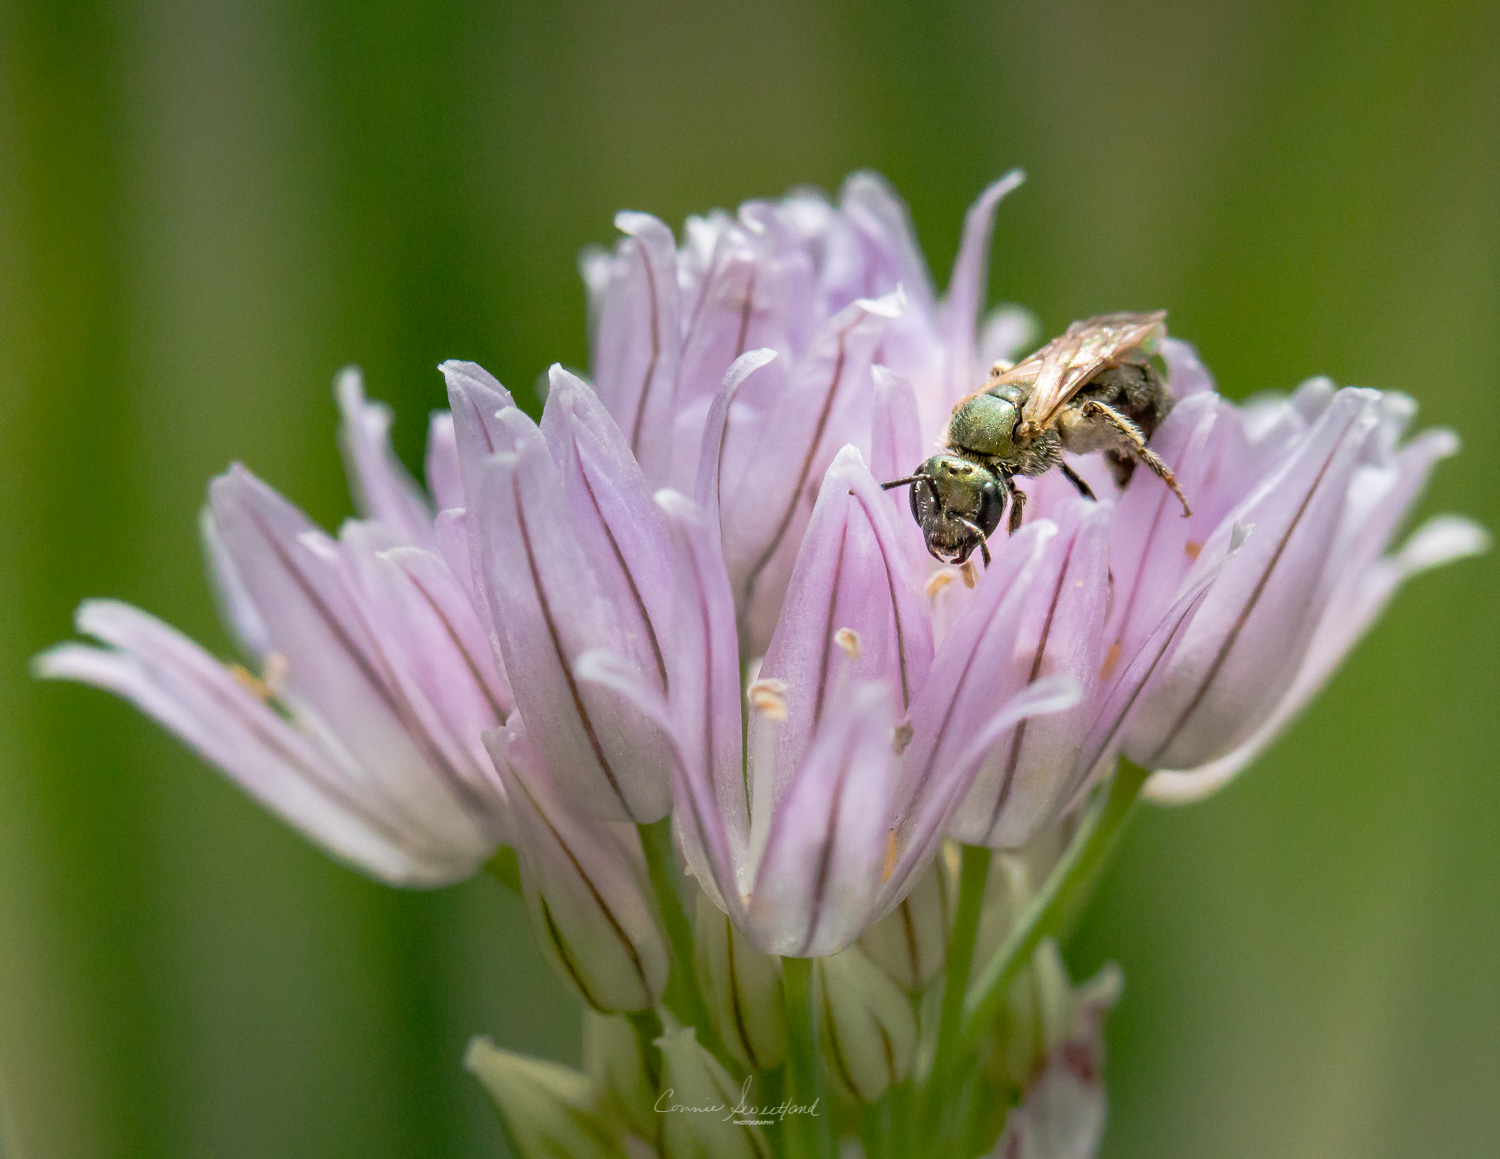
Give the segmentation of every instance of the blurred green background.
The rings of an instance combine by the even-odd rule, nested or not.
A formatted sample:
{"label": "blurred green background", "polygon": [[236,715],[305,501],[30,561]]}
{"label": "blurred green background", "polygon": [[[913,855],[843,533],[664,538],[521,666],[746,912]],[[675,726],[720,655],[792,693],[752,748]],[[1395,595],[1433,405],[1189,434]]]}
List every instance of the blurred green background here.
{"label": "blurred green background", "polygon": [[[517,904],[487,879],[432,894],[392,892],[326,860],[133,712],[96,691],[31,683],[26,658],[66,634],[80,596],[126,597],[223,648],[197,554],[194,520],[207,478],[238,457],[330,525],[347,513],[329,385],[336,367],[361,362],[372,394],[397,405],[399,449],[415,463],[444,357],[476,358],[523,393],[549,362],[586,360],[577,250],[608,239],[617,207],[682,215],[874,166],[907,197],[934,268],[946,279],[965,207],[986,181],[1017,164],[1032,178],[1001,210],[992,283],[995,296],[1030,304],[1050,330],[1098,310],[1166,306],[1232,395],[1288,386],[1312,373],[1415,393],[1425,422],[1457,426],[1468,443],[1424,504],[1500,523],[1500,8],[1492,2],[864,4],[679,4],[77,3],[0,1],[0,1041],[10,1158],[483,1156],[504,1153],[483,1099],[458,1066],[469,1033],[568,1059],[579,1050],[573,1013],[526,941]],[[1070,951],[1078,970],[1121,960],[1128,994],[1110,1029],[1111,1157],[1475,1156],[1500,1150],[1500,837],[1497,564],[1493,557],[1418,580],[1313,710],[1253,773],[1204,807],[1142,815]]]}

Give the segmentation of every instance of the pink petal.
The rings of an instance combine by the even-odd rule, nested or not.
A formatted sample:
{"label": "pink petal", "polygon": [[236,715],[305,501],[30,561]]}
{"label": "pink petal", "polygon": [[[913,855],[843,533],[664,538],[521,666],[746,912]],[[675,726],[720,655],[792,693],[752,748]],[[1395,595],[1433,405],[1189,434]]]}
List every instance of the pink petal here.
{"label": "pink petal", "polygon": [[967,212],[961,242],[942,308],[943,330],[950,362],[948,389],[949,405],[980,385],[988,368],[977,361],[977,326],[988,292],[988,270],[995,212],[1001,200],[1024,182],[1025,174],[1019,170],[1013,170],[986,188]]}
{"label": "pink petal", "polygon": [[601,822],[578,808],[544,772],[544,762],[518,721],[485,737],[516,814],[517,846],[528,915],[535,940],[554,968],[592,1008],[605,1013],[638,1011],[654,1005],[664,989],[669,967],[668,950],[653,903],[649,899],[646,870],[637,835],[631,827]]}
{"label": "pink petal", "polygon": [[1090,726],[1104,648],[1103,626],[1109,593],[1108,544],[1111,512],[1107,506],[1075,500],[1073,508],[1064,514],[1060,534],[1047,544],[1027,602],[1013,628],[1014,640],[1009,677],[996,680],[995,698],[1043,677],[1057,674],[1071,678],[1080,687],[1081,703],[1066,712],[1021,721],[992,750],[953,821],[951,832],[961,841],[1006,849],[1022,846],[1068,804],[1072,776]]}
{"label": "pink petal", "polygon": [[407,542],[421,547],[432,545],[432,511],[426,497],[398,459],[388,438],[394,415],[388,405],[366,402],[361,373],[356,367],[341,371],[336,383],[336,394],[342,419],[340,436],[356,506],[363,517],[383,522]]}
{"label": "pink petal", "polygon": [[577,658],[597,647],[634,659],[633,646],[615,611],[624,594],[602,587],[596,571],[570,529],[570,513],[563,484],[540,433],[515,410],[504,412],[504,425],[518,451],[489,457],[480,476],[473,530],[479,570],[483,573],[506,671],[511,674],[515,701],[551,774],[592,811],[606,819],[656,820],[669,810],[668,753],[660,732],[613,696],[576,680],[573,670]]}
{"label": "pink petal", "polygon": [[865,928],[881,883],[894,782],[895,757],[890,741],[893,718],[888,689],[881,683],[855,684],[831,703],[809,751],[782,794],[757,868],[746,930],[758,947],[768,953],[805,957],[832,954],[852,943]]}
{"label": "pink petal", "polygon": [[1440,516],[1421,527],[1396,556],[1370,566],[1345,596],[1330,603],[1312,638],[1296,678],[1275,710],[1248,740],[1226,755],[1190,771],[1163,770],[1153,774],[1144,791],[1147,797],[1162,804],[1183,804],[1198,801],[1216,792],[1252,763],[1308,704],[1377,619],[1406,579],[1420,572],[1489,550],[1490,535],[1472,521],[1454,516]]}
{"label": "pink petal", "polygon": [[[794,569],[780,619],[759,672],[762,678],[780,680],[786,687],[786,719],[753,716],[749,728],[767,741],[752,748],[752,783],[769,774],[778,790],[803,759],[829,705],[839,679],[881,682],[893,689],[903,712],[932,664],[933,646],[929,609],[920,586],[926,574],[912,575],[899,549],[884,499],[854,448],[845,447],[827,473]],[[858,657],[850,662],[834,638],[844,628],[857,633]],[[771,769],[754,768],[769,759]]]}
{"label": "pink petal", "polygon": [[617,594],[613,606],[630,641],[629,653],[665,687],[667,674],[664,643],[670,623],[670,545],[662,517],[647,488],[645,477],[609,414],[592,391],[579,379],[554,365],[550,375],[551,386],[541,428],[563,477],[570,513],[569,528],[593,566],[602,590]]}
{"label": "pink petal", "polygon": [[670,462],[682,338],[675,245],[670,229],[645,213],[621,213],[616,216],[616,226],[629,237],[620,244],[610,269],[610,284],[602,296],[593,353],[593,379],[600,398],[616,419],[631,450],[655,485],[664,481]]}
{"label": "pink petal", "polygon": [[[1345,390],[1331,403],[1293,456],[1240,505],[1233,518],[1253,528],[1245,546],[1228,562],[1183,634],[1166,669],[1156,672],[1124,739],[1126,754],[1147,767],[1190,767],[1218,757],[1244,741],[1278,702],[1294,677],[1319,612],[1312,598],[1344,513],[1349,481],[1375,420],[1372,392]],[[1215,538],[1228,533],[1222,525]]]}
{"label": "pink petal", "polygon": [[77,680],[115,692],[161,723],[267,807],[337,857],[393,884],[440,885],[469,876],[493,850],[493,842],[469,826],[463,839],[427,830],[383,785],[347,762],[347,756],[324,748],[266,704],[226,668],[189,639],[144,612],[113,601],[92,601],[79,608],[79,629],[114,647],[103,649],[64,643],[37,658],[34,670],[45,678]]}

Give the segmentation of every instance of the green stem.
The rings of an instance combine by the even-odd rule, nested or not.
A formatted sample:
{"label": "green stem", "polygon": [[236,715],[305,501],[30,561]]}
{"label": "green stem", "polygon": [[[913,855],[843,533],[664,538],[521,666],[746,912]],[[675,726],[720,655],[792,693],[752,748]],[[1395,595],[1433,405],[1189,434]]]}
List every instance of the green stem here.
{"label": "green stem", "polygon": [[660,1090],[661,1081],[661,1061],[656,1041],[663,1033],[662,1021],[654,1010],[631,1012],[625,1016],[630,1023],[635,1033],[639,1050],[653,1091]]}
{"label": "green stem", "polygon": [[1077,899],[1089,888],[1115,843],[1150,772],[1122,757],[1104,798],[1088,816],[1063,857],[974,984],[963,1011],[963,1037],[966,1045],[973,1046],[994,1020],[1006,1000],[1013,981],[1029,963],[1040,940],[1059,931]]}
{"label": "green stem", "polygon": [[787,957],[782,959],[789,1046],[786,1096],[795,1107],[786,1119],[788,1152],[791,1159],[831,1159],[830,1109],[825,1098],[818,1049],[818,1029],[812,991],[812,959]]}
{"label": "green stem", "polygon": [[930,1130],[936,1130],[943,1116],[955,1062],[955,1048],[960,1034],[965,998],[973,966],[973,959],[992,854],[989,848],[964,844],[962,848],[958,904],[955,925],[948,950],[943,998],[931,1071],[924,1091],[923,1113]]}
{"label": "green stem", "polygon": [[519,896],[522,891],[521,879],[517,854],[512,847],[502,845],[484,864],[484,869],[493,877]]}
{"label": "green stem", "polygon": [[681,1023],[697,1028],[699,1041],[722,1059],[724,1054],[710,1023],[707,1010],[697,988],[693,967],[693,930],[684,907],[679,886],[680,877],[671,832],[671,820],[669,816],[650,824],[639,824],[638,828],[652,886],[667,937],[671,959],[671,970],[662,1002]]}

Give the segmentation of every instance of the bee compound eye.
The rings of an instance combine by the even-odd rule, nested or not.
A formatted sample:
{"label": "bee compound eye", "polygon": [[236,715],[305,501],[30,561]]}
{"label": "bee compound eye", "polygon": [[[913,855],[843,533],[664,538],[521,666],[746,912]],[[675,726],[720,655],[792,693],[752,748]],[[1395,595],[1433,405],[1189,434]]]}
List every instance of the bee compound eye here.
{"label": "bee compound eye", "polygon": [[985,481],[981,489],[979,510],[975,521],[987,538],[997,529],[1003,513],[1005,502],[1004,492],[998,480],[992,478]]}

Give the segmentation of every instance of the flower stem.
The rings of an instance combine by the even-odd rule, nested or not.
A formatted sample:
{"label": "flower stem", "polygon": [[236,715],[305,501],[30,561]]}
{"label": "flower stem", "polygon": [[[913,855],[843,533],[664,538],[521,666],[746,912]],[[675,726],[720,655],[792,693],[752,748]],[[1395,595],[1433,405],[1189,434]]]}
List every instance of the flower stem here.
{"label": "flower stem", "polygon": [[648,1080],[653,1091],[660,1089],[661,1069],[661,1062],[656,1040],[662,1036],[663,1028],[661,1020],[654,1010],[631,1012],[626,1017],[635,1033],[643,1064],[646,1069]]}
{"label": "flower stem", "polygon": [[1087,891],[1113,847],[1150,772],[1122,757],[1103,800],[1090,812],[1059,864],[1055,867],[1039,893],[1034,896],[999,949],[980,974],[964,1006],[962,1028],[965,1045],[972,1046],[993,1022],[1008,996],[1011,985],[1028,963],[1041,939],[1059,930],[1078,899]]}
{"label": "flower stem", "polygon": [[789,1045],[787,1099],[794,1104],[785,1120],[789,1156],[793,1159],[832,1159],[831,1133],[825,1128],[829,1123],[818,1050],[818,1029],[812,991],[812,959],[787,957],[782,959]]}
{"label": "flower stem", "polygon": [[681,1023],[698,1029],[698,1041],[722,1059],[724,1055],[708,1017],[707,1009],[697,988],[693,967],[693,931],[685,910],[679,886],[680,879],[671,831],[671,820],[669,816],[650,824],[638,824],[638,828],[652,886],[667,937],[671,958],[671,970],[662,1002]]}
{"label": "flower stem", "polygon": [[961,1029],[965,998],[973,966],[973,957],[992,855],[989,848],[964,844],[962,848],[958,902],[955,925],[948,950],[943,998],[932,1065],[921,1106],[930,1130],[936,1131],[942,1118],[957,1060],[954,1056]]}

